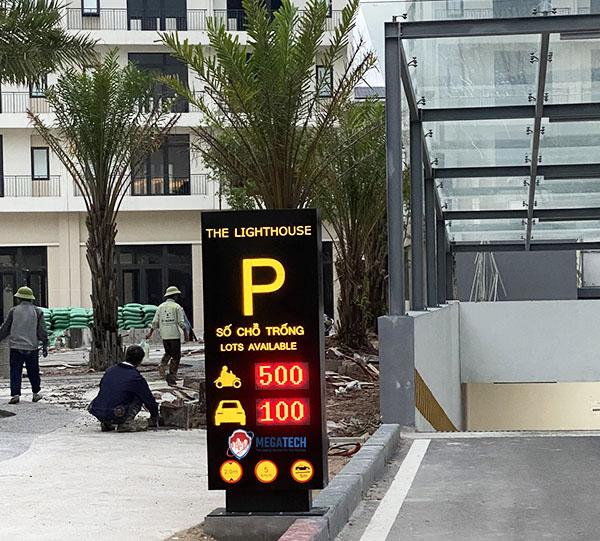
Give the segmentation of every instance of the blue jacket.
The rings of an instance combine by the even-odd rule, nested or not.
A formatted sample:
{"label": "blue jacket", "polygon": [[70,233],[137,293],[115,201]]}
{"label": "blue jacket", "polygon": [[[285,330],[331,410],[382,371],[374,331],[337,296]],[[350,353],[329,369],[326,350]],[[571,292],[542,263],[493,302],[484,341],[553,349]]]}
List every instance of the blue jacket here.
{"label": "blue jacket", "polygon": [[158,405],[150,390],[147,382],[135,367],[122,363],[107,368],[101,380],[99,394],[93,401],[89,410],[91,414],[101,419],[119,420],[114,411],[118,406],[127,406],[137,397],[148,409],[152,417],[159,417]]}

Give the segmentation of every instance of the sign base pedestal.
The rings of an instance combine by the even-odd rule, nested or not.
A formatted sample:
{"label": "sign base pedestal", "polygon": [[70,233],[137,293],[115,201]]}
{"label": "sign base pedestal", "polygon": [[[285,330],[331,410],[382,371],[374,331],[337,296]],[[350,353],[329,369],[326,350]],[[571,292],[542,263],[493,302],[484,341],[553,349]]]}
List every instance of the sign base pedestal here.
{"label": "sign base pedestal", "polygon": [[302,489],[297,490],[273,491],[272,492],[255,490],[226,490],[226,512],[261,512],[265,513],[284,512],[296,512],[305,513],[311,510],[312,499],[310,490]]}
{"label": "sign base pedestal", "polygon": [[[250,540],[271,541],[277,541],[298,518],[323,517],[329,508],[314,508],[307,512],[229,512],[222,508],[217,508],[205,517],[204,532],[222,541],[246,541]],[[280,506],[284,497],[282,493],[279,502]],[[265,495],[264,491],[261,496]]]}

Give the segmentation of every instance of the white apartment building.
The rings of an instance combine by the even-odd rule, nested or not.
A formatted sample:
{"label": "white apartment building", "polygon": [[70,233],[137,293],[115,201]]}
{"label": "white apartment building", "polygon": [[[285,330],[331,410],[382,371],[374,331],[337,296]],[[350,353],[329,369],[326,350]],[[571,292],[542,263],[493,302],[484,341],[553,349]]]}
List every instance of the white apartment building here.
{"label": "white apartment building", "polygon": [[[0,232],[0,313],[4,316],[13,303],[13,294],[21,284],[32,287],[40,305],[52,307],[76,306],[91,307],[91,277],[85,254],[86,231],[84,203],[66,170],[30,125],[26,113],[28,108],[52,121],[52,114],[40,88],[11,87],[4,84],[1,89],[0,132],[0,210],[2,214]],[[159,150],[147,159],[146,170],[136,178],[124,200],[119,214],[116,263],[120,304],[135,302],[159,304],[167,285],[177,285],[184,293],[182,303],[195,328],[202,329],[201,235],[200,216],[202,211],[224,208],[217,185],[211,180],[198,155],[189,150],[193,127],[201,123],[201,115],[185,101],[175,105],[181,116],[176,126]],[[200,91],[187,67],[170,56],[166,47],[157,43],[157,31],[176,30],[191,42],[207,44],[206,17],[218,17],[244,41],[242,0],[75,0],[66,8],[64,23],[71,32],[86,32],[99,41],[98,49],[101,54],[118,46],[121,62],[135,61],[143,68],[176,75]],[[333,269],[330,243],[325,244],[326,310],[333,314]],[[339,19],[344,0],[333,0],[327,29],[332,30]],[[50,74],[47,83],[52,84],[54,77]],[[271,9],[279,7],[272,0]],[[315,64],[315,76],[320,68]]]}

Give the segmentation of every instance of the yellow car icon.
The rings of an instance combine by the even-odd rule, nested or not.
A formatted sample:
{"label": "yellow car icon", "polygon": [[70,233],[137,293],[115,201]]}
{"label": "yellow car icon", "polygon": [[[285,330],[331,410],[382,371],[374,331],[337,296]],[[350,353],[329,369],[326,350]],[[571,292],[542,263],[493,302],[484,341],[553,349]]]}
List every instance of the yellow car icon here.
{"label": "yellow car icon", "polygon": [[217,408],[215,414],[215,426],[219,426],[223,423],[234,423],[242,426],[246,426],[246,415],[239,400],[221,400]]}

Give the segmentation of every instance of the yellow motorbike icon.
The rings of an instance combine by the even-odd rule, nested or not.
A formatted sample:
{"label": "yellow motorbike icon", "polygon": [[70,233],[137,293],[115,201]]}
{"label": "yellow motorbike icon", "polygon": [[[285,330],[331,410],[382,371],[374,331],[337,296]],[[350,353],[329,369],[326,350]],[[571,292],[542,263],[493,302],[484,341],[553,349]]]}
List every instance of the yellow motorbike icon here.
{"label": "yellow motorbike icon", "polygon": [[221,370],[221,374],[214,382],[217,388],[220,389],[224,387],[229,387],[240,388],[242,383],[240,379],[234,373],[229,370],[227,366],[223,366]]}

